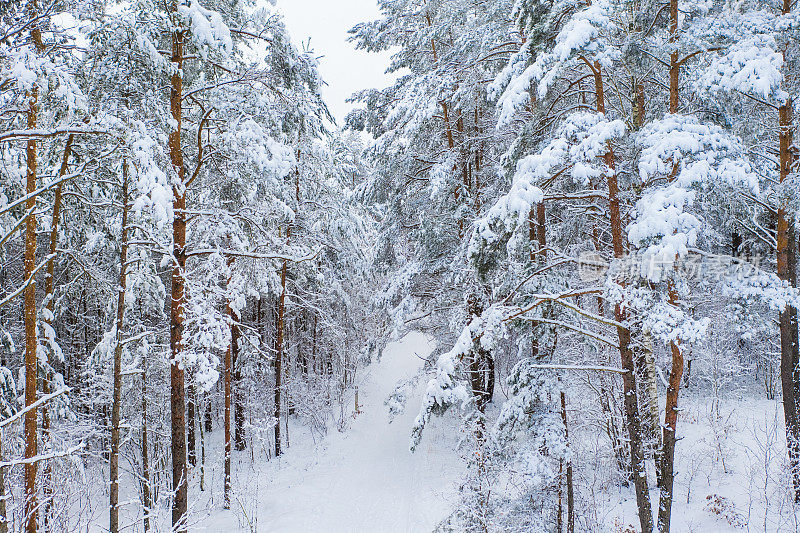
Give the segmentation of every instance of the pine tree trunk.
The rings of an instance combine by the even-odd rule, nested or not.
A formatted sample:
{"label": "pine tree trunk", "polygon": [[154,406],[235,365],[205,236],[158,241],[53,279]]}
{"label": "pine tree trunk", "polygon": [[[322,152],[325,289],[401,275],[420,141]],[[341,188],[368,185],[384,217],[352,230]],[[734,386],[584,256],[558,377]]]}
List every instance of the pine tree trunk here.
{"label": "pine tree trunk", "polygon": [[[800,425],[798,421],[796,385],[797,363],[795,356],[792,322],[793,309],[787,306],[779,315],[780,340],[781,344],[781,377],[787,444],[795,493],[795,501],[800,502]],[[791,232],[791,223],[785,206],[779,206],[777,217],[777,273],[780,279],[790,281],[790,249],[789,236]],[[780,132],[779,136],[780,174],[781,183],[787,179],[791,171],[793,160],[791,152],[792,138],[792,130],[791,101],[779,108],[779,118]]]}
{"label": "pine tree trunk", "polygon": [[564,467],[564,463],[563,459],[559,461],[557,500],[556,529],[556,533],[563,533],[563,486],[562,481]]}
{"label": "pine tree trunk", "polygon": [[[798,309],[793,306],[790,310],[790,334],[792,341],[792,355],[793,367],[795,372],[793,377],[795,402],[800,396],[800,341],[798,327]],[[790,225],[788,233],[788,238],[789,244],[787,252],[788,258],[788,275],[789,281],[792,287],[797,287],[797,260],[798,248],[797,231],[795,225]],[[798,414],[800,418],[800,406],[797,406]]]}
{"label": "pine tree trunk", "polygon": [[113,366],[113,398],[111,420],[111,446],[109,462],[110,491],[109,495],[110,503],[110,533],[119,533],[119,459],[121,404],[122,370],[122,332],[124,324],[127,261],[128,241],[128,176],[127,159],[123,159],[122,207],[122,224],[120,246],[120,272],[117,293],[117,310],[115,328],[115,344]]}
{"label": "pine tree trunk", "polygon": [[[233,314],[229,301],[226,307],[226,312],[231,323],[231,341],[225,354],[224,367],[224,447],[225,454],[224,461],[224,509],[230,509],[231,476],[231,457],[232,453],[231,440],[231,397],[232,393],[231,388],[232,353],[233,339]],[[230,267],[232,261],[229,258],[228,263]]]}
{"label": "pine tree trunk", "polygon": [[[284,260],[281,268],[281,291],[278,302],[278,306],[276,336],[275,380],[274,397],[275,435],[275,457],[281,456],[280,424],[281,416],[281,403],[282,373],[283,360],[285,299],[286,289],[287,261]],[[289,231],[287,227],[287,242],[289,235]]]}
{"label": "pine tree trunk", "polygon": [[648,445],[652,447],[654,463],[656,468],[657,486],[661,487],[661,476],[662,434],[659,413],[659,405],[656,370],[652,344],[652,338],[650,334],[642,331],[641,344],[637,361],[637,365],[641,382],[641,390],[643,398],[640,406],[644,411],[644,427],[647,433]]}
{"label": "pine tree trunk", "polygon": [[635,129],[638,130],[642,128],[645,113],[644,104],[644,86],[641,82],[637,84],[634,79],[634,89],[633,122]]}
{"label": "pine tree trunk", "polygon": [[148,442],[147,405],[147,391],[146,382],[148,371],[148,364],[146,353],[143,357],[143,367],[141,388],[142,400],[141,398],[142,421],[141,449],[142,457],[142,479],[143,519],[143,524],[144,532],[147,533],[150,528],[150,518],[152,507],[152,499],[150,487],[150,472]]}
{"label": "pine tree trunk", "polygon": [[187,408],[186,420],[187,428],[187,456],[189,465],[194,467],[197,462],[195,425],[196,419],[195,388],[193,380],[191,376],[186,386]]}
{"label": "pine tree trunk", "polygon": [[611,403],[616,397],[612,391],[608,391],[605,387],[601,385],[599,396],[602,411],[605,415],[606,431],[613,448],[615,460],[620,471],[626,473],[626,483],[630,478],[629,474],[630,464],[626,452],[624,442],[617,425],[615,413]]}
{"label": "pine tree trunk", "polygon": [[[53,323],[55,307],[54,295],[55,285],[54,271],[58,240],[58,231],[61,213],[63,184],[59,181],[55,190],[50,233],[49,259],[46,267],[45,284],[45,292],[43,303],[48,312],[45,316],[45,320],[52,329]],[[43,513],[46,527],[52,498],[52,461],[44,461],[43,487],[44,505]],[[65,145],[62,160],[57,179],[60,180],[66,173],[72,145],[74,140],[74,135],[70,134]],[[46,403],[42,408],[42,443],[48,443],[50,436],[50,417]],[[46,368],[43,383],[43,395],[51,393],[50,384],[52,368]],[[50,361],[51,366],[56,361]]]}
{"label": "pine tree trunk", "polygon": [[[37,221],[34,210],[36,202],[35,195],[37,176],[37,141],[32,139],[27,141],[26,152],[27,165],[26,176],[26,210],[29,214],[26,219],[24,265],[25,280],[29,283],[24,292],[25,365],[25,407],[31,406],[37,399],[37,380],[38,370],[37,347],[37,331],[36,286],[34,278],[34,272],[36,264],[36,233]],[[37,426],[38,410],[34,408],[26,412],[24,417],[25,459],[31,461],[24,464],[25,487],[24,494],[24,526],[26,533],[36,533],[38,528],[38,507],[36,489],[37,464],[33,459],[38,454]],[[27,127],[35,130],[37,123],[39,90],[35,85],[28,94]],[[31,30],[31,36],[38,50],[42,48],[41,33],[37,25]],[[35,18],[38,14],[36,2],[32,2],[31,17]]]}
{"label": "pine tree trunk", "polygon": [[[475,405],[480,413],[484,413],[486,406],[493,398],[495,374],[494,361],[490,352],[481,347],[478,342],[478,347],[473,347],[471,353],[469,375],[472,395],[475,399]],[[473,293],[467,299],[467,315],[470,320],[482,314],[483,308],[477,295]],[[479,440],[483,440],[483,425],[482,422],[479,426]]]}
{"label": "pine tree trunk", "polygon": [[[626,371],[623,375],[624,402],[627,428],[628,428],[632,476],[634,481],[640,525],[643,533],[651,533],[653,526],[652,511],[649,496],[649,491],[642,453],[642,444],[635,372],[630,333],[628,329],[621,325],[617,329],[622,369]],[[610,171],[607,178],[613,252],[615,258],[620,259],[624,254],[624,244],[617,177],[615,170],[615,159],[612,147],[609,141],[607,151],[604,157],[605,162]],[[596,100],[597,112],[605,114],[604,90],[601,65],[596,61],[591,67],[595,80]],[[626,314],[621,304],[616,303],[614,315],[617,323],[624,324],[626,320]]]}
{"label": "pine tree trunk", "polygon": [[[172,60],[175,71],[171,78],[170,105],[174,128],[169,135],[169,150],[171,163],[177,176],[177,185],[173,186],[173,253],[176,262],[173,266],[171,295],[170,340],[172,359],[170,364],[171,414],[172,489],[173,493],[172,512],[172,526],[176,533],[183,533],[187,531],[188,491],[188,472],[187,465],[184,372],[180,364],[181,353],[183,349],[184,310],[186,298],[184,277],[186,261],[186,252],[185,173],[181,143],[182,103],[182,68],[184,41],[185,36],[182,30],[174,29],[172,36]],[[177,13],[177,4],[173,1],[170,8],[173,13]]]}
{"label": "pine tree trunk", "polygon": [[[535,268],[536,260],[536,255],[535,244],[538,244],[537,217],[537,205],[531,205],[528,217],[529,260],[531,263],[531,268]],[[539,340],[536,334],[539,322],[533,320],[531,323],[532,336],[531,343],[531,356],[534,360],[539,358]]]}
{"label": "pine tree trunk", "polygon": [[[676,342],[671,342],[670,346],[672,357],[672,366],[668,386],[665,410],[665,420],[663,428],[662,479],[662,484],[659,502],[658,525],[659,531],[665,533],[670,531],[671,513],[673,498],[674,470],[674,461],[676,440],[676,430],[678,411],[678,397],[683,371],[683,356],[681,348]],[[676,289],[671,289],[669,295],[671,304],[675,305],[677,298]]]}
{"label": "pine tree trunk", "polygon": [[[200,440],[200,474],[199,487],[201,491],[205,491],[205,435],[204,428],[202,423],[198,423],[199,434]],[[202,404],[199,400],[196,402],[198,406],[202,406]]]}
{"label": "pine tree trunk", "polygon": [[[546,233],[546,212],[544,202],[541,202],[536,205],[537,229],[537,235],[539,251],[539,260],[543,266],[547,263],[548,255]],[[549,354],[551,358],[555,350],[556,342],[551,338],[551,345],[545,346],[546,353],[542,354],[541,346],[538,346],[538,355],[541,359]],[[546,305],[542,312],[545,317],[552,318],[552,313]]]}
{"label": "pine tree trunk", "polygon": [[233,373],[233,383],[232,392],[234,404],[234,440],[236,451],[242,451],[246,448],[245,431],[245,415],[241,389],[242,383],[242,374],[240,366],[242,362],[239,358],[239,345],[240,331],[238,326],[234,324],[231,329],[231,342]]}
{"label": "pine tree trunk", "polygon": [[212,411],[211,400],[212,399],[208,398],[206,404],[204,416],[204,420],[205,432],[210,434],[213,430],[213,422]]}
{"label": "pine tree trunk", "polygon": [[[797,334],[796,323],[793,331],[793,309],[787,306],[779,315],[779,322],[781,349],[781,378],[787,446],[794,490],[795,502],[800,503],[800,420],[798,420],[798,385]],[[792,152],[793,132],[792,102],[790,98],[779,109],[779,180],[782,184],[790,175],[794,162],[794,156]],[[790,248],[789,239],[791,232],[790,223],[785,206],[779,204],[777,216],[777,274],[783,280],[791,281],[792,275],[790,267]],[[783,0],[782,15],[790,14],[792,7],[792,0]]]}
{"label": "pine tree trunk", "polygon": [[200,436],[200,447],[201,451],[200,466],[200,474],[199,487],[201,491],[205,491],[205,435],[204,428],[202,423],[198,424]]}
{"label": "pine tree trunk", "polygon": [[[237,335],[237,330],[235,322],[237,318],[231,306],[229,296],[226,306],[226,311],[227,317],[230,323],[230,332],[231,336],[229,344],[225,354],[224,367],[224,445],[225,452],[224,463],[224,507],[230,510],[230,495],[232,486],[231,479],[232,442],[231,423],[232,395],[233,397],[232,384],[232,378],[234,355],[236,349]],[[227,265],[229,270],[233,267],[234,259],[232,256],[227,259]],[[230,276],[227,282],[230,283]]]}
{"label": "pine tree trunk", "polygon": [[[678,399],[684,364],[682,349],[676,341],[671,341],[670,348],[672,359],[672,368],[668,386],[665,410],[665,421],[663,429],[663,450],[661,459],[660,474],[661,488],[659,501],[658,522],[659,531],[666,533],[670,532],[671,513],[674,489],[674,462],[678,408]],[[678,58],[678,51],[671,52],[669,73],[670,81],[670,113],[678,114],[679,102],[679,82],[681,65]],[[674,43],[677,39],[678,27],[678,0],[670,0],[670,42]],[[673,280],[669,280],[668,285],[669,304],[675,308],[678,304],[678,296]],[[673,175],[678,171],[678,161],[674,161]]]}
{"label": "pine tree trunk", "polygon": [[[284,405],[285,405],[283,414],[284,418],[284,433],[283,437],[284,449],[288,449],[290,445],[289,432],[289,417],[294,414],[294,408],[291,402],[289,376],[290,378],[289,367],[290,361],[288,353],[284,352],[283,362],[282,385],[284,401]],[[345,373],[344,380],[344,385],[347,386],[347,373]]]}
{"label": "pine tree trunk", "polygon": [[[0,467],[0,533],[8,533],[8,521],[6,503],[5,476],[5,467]],[[4,461],[4,455],[2,451],[2,431],[0,431],[0,462]]]}
{"label": "pine tree trunk", "polygon": [[[317,324],[318,316],[315,310],[312,328],[312,350],[311,354],[312,362],[312,367],[316,368],[317,352]],[[321,367],[320,369],[320,374],[323,374]]]}
{"label": "pine tree trunk", "polygon": [[[566,462],[567,505],[567,533],[574,533],[574,499],[573,468],[572,463],[569,458]],[[564,437],[569,447],[569,436],[565,394],[562,390],[560,395],[561,405],[561,414],[564,427]]]}

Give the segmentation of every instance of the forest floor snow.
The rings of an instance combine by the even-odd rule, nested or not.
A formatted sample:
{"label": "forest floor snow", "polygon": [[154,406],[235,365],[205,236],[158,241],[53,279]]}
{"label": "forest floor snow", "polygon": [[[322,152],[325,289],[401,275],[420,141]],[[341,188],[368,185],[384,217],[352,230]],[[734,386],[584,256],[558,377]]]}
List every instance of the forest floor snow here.
{"label": "forest floor snow", "polygon": [[[236,461],[234,480],[234,500],[230,511],[216,510],[194,526],[194,530],[220,531],[297,532],[393,532],[429,532],[449,513],[457,497],[457,484],[463,473],[463,462],[456,450],[458,431],[444,423],[427,431],[422,446],[412,454],[409,449],[410,430],[417,413],[415,398],[421,398],[424,379],[410,393],[409,408],[390,422],[384,401],[391,395],[400,380],[410,378],[417,373],[432,348],[428,340],[420,334],[412,334],[386,347],[380,360],[362,370],[359,382],[360,413],[351,418],[349,426],[343,433],[333,429],[316,445],[310,439],[294,437],[294,442],[278,460],[263,461],[255,469],[249,461],[249,453],[242,452],[248,459]],[[345,409],[354,411],[353,401]]]}
{"label": "forest floor snow", "polygon": [[[792,503],[786,455],[782,408],[779,400],[748,398],[740,399],[728,398],[718,402],[711,398],[697,395],[697,390],[684,391],[678,427],[672,524],[672,531],[683,533],[736,533],[740,532],[787,533],[800,531],[800,516]],[[592,520],[603,531],[618,533],[639,530],[633,486],[607,485],[596,475],[597,466],[591,465],[584,469],[583,478],[579,481],[595,515]],[[655,476],[652,461],[647,461],[654,522],[658,511],[659,490],[654,486]],[[584,449],[582,457],[588,456]]]}
{"label": "forest floor snow", "polygon": [[[207,436],[205,490],[200,492],[198,467],[190,475],[190,528],[191,532],[328,533],[430,533],[458,504],[458,486],[465,474],[465,462],[456,444],[463,435],[456,418],[448,415],[429,424],[417,452],[409,452],[410,434],[426,381],[425,376],[407,390],[408,408],[390,421],[385,402],[400,382],[416,376],[433,347],[423,334],[411,334],[387,346],[380,360],[358,370],[360,412],[354,415],[353,396],[346,398],[344,409],[347,426],[341,433],[332,427],[323,437],[294,421],[290,425],[290,445],[279,458],[268,458],[268,438],[260,445],[249,439],[247,450],[233,454],[233,489],[231,510],[223,510],[222,433],[219,427]],[[780,400],[748,397],[711,399],[702,385],[683,391],[677,451],[673,531],[689,533],[759,531],[767,533],[800,531],[800,516],[795,514],[786,482],[787,462]],[[614,471],[607,439],[585,413],[596,407],[593,395],[571,394],[568,403],[574,431],[572,441],[576,456],[575,481],[581,508],[590,510],[591,516],[577,516],[578,531],[605,533],[635,532],[637,523],[634,491],[606,473]],[[126,531],[141,531],[141,515],[126,514],[140,512],[135,480],[123,475],[122,491],[123,523],[134,526]],[[107,491],[99,490],[90,498],[93,517],[89,531],[107,531]],[[154,511],[153,533],[169,531],[169,502],[163,493]],[[651,460],[648,467],[654,514],[659,502]],[[101,486],[107,474],[103,469],[91,472],[94,487]]]}

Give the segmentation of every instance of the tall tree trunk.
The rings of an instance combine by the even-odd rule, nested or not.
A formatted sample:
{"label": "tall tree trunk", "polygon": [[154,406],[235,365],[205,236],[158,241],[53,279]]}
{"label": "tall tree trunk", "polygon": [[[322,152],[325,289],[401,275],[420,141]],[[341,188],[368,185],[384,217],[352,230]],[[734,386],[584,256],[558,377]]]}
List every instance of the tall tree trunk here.
{"label": "tall tree trunk", "polygon": [[[800,341],[798,327],[798,309],[792,306],[790,320],[790,333],[792,341],[792,357],[794,372],[793,380],[795,401],[800,397]],[[788,232],[788,275],[789,281],[792,287],[797,287],[797,257],[799,249],[799,244],[797,238],[797,230],[795,225],[791,225]],[[800,406],[796,406],[798,413],[800,419]]]}
{"label": "tall tree trunk", "polygon": [[[471,352],[469,376],[472,393],[477,408],[480,413],[484,413],[486,405],[492,400],[494,390],[495,370],[494,360],[490,352],[481,347],[479,343],[474,343],[478,346],[473,348]],[[473,293],[467,299],[467,315],[470,320],[480,316],[484,310],[477,294]],[[483,422],[479,422],[479,439],[483,439]]]}
{"label": "tall tree trunk", "polygon": [[147,403],[147,390],[146,383],[148,371],[148,366],[147,353],[143,357],[143,367],[141,389],[142,397],[141,401],[142,421],[141,449],[142,457],[142,488],[143,510],[143,524],[144,532],[147,533],[150,528],[150,518],[152,507],[152,499],[150,487],[150,472],[148,442]]}
{"label": "tall tree trunk", "polygon": [[[795,345],[796,331],[793,331],[792,324],[793,309],[787,306],[779,315],[779,322],[781,349],[781,378],[787,445],[796,502],[800,503],[800,423],[798,419],[797,392],[798,364]],[[790,98],[779,109],[779,180],[782,184],[790,175],[794,162],[792,150],[793,132],[792,102]],[[791,281],[789,236],[792,232],[790,228],[791,223],[785,205],[778,205],[777,222],[777,274],[783,280]],[[787,15],[791,12],[792,0],[783,0],[782,14]]]}
{"label": "tall tree trunk", "polygon": [[[0,533],[8,533],[8,521],[6,503],[5,476],[5,467],[0,467]],[[5,461],[2,449],[2,432],[0,429],[0,462]]]}
{"label": "tall tree trunk", "polygon": [[240,366],[242,362],[239,357],[240,353],[239,346],[240,330],[237,324],[233,324],[231,328],[231,348],[232,352],[233,380],[232,393],[234,405],[234,440],[236,451],[242,451],[246,448],[245,431],[245,414],[241,388],[242,384],[242,374]]}
{"label": "tall tree trunk", "polygon": [[[784,413],[788,448],[796,501],[800,502],[800,424],[798,419],[796,378],[797,374],[792,323],[793,308],[787,306],[779,315],[780,340],[781,344],[781,377]],[[790,281],[790,247],[789,237],[792,232],[791,223],[784,205],[778,207],[777,220],[777,273],[781,280]],[[780,108],[779,112],[780,126],[780,182],[786,181],[791,171],[793,160],[791,152],[792,130],[791,101]]]}
{"label": "tall tree trunk", "polygon": [[298,205],[300,205],[300,168],[301,152],[299,148],[296,151],[296,159],[297,163],[295,166],[295,198]]}
{"label": "tall tree trunk", "polygon": [[[230,509],[231,475],[231,457],[232,453],[231,440],[231,410],[232,404],[231,400],[232,392],[231,388],[232,360],[232,355],[234,339],[234,314],[229,299],[226,306],[226,313],[230,322],[231,332],[231,340],[225,354],[224,367],[224,446],[225,453],[224,462],[224,509]],[[232,266],[233,258],[228,258],[228,268]]]}
{"label": "tall tree trunk", "polygon": [[186,386],[187,408],[186,420],[187,428],[187,456],[189,464],[193,467],[197,464],[195,423],[196,421],[195,386],[191,376]]}
{"label": "tall tree trunk", "polygon": [[[317,351],[317,324],[318,316],[316,311],[311,311],[314,313],[312,329],[312,349],[311,353],[312,363],[312,367],[316,369]],[[320,364],[320,374],[323,374],[323,370]]]}
{"label": "tall tree trunk", "polygon": [[[635,488],[639,518],[642,533],[651,533],[653,526],[652,512],[646,473],[643,462],[640,420],[638,409],[636,377],[629,329],[623,326],[626,320],[626,313],[621,304],[616,303],[614,313],[616,322],[620,324],[617,328],[622,369],[626,371],[623,375],[624,404],[629,440],[632,476]],[[612,241],[614,257],[618,259],[622,258],[625,252],[620,207],[619,190],[615,168],[615,157],[610,141],[604,160],[610,171],[607,178]],[[605,113],[604,93],[602,67],[598,61],[592,67],[595,83],[597,113]]]}
{"label": "tall tree trunk", "polygon": [[[536,268],[536,252],[535,245],[542,247],[540,239],[543,235],[543,231],[539,226],[542,222],[539,218],[538,206],[542,206],[542,218],[544,214],[543,209],[543,203],[531,205],[528,217],[529,260],[531,263],[531,268]],[[539,322],[533,320],[531,323],[532,336],[531,343],[531,358],[538,359],[540,354],[539,339],[536,333]]]}
{"label": "tall tree trunk", "polygon": [[[675,342],[671,342],[670,346],[672,358],[672,367],[668,384],[665,412],[665,420],[663,428],[662,483],[659,503],[658,526],[659,530],[664,533],[670,531],[672,500],[673,502],[674,462],[678,408],[678,396],[683,373],[684,361],[681,347]],[[675,305],[677,298],[676,290],[671,287],[669,296],[671,304]]]}
{"label": "tall tree trunk", "polygon": [[[602,412],[605,416],[605,429],[613,448],[615,460],[620,471],[628,474],[631,462],[628,459],[624,441],[620,431],[617,426],[615,409],[617,407],[615,403],[616,397],[613,390],[609,391],[601,383],[599,394],[599,398]],[[626,476],[626,482],[629,480],[630,476]]]}
{"label": "tall tree trunk", "polygon": [[211,398],[207,398],[205,410],[204,415],[204,423],[205,429],[204,427],[206,433],[211,433],[213,430],[212,415],[212,411]]}
{"label": "tall tree trunk", "polygon": [[[183,346],[184,310],[186,298],[184,277],[186,261],[186,222],[185,173],[181,143],[182,105],[182,66],[185,34],[181,29],[174,29],[172,35],[172,60],[175,70],[171,78],[170,105],[174,128],[170,133],[168,142],[171,162],[174,171],[177,175],[177,184],[173,186],[173,253],[175,261],[172,272],[170,331],[170,340],[172,359],[170,364],[171,412],[172,489],[173,493],[172,514],[172,526],[176,533],[187,532],[188,489],[185,406],[184,372],[180,363]],[[177,14],[177,2],[173,0],[171,7],[172,14]]]}
{"label": "tall tree trunk", "polygon": [[275,434],[275,457],[281,455],[280,432],[281,408],[281,398],[283,355],[284,319],[285,306],[286,278],[287,263],[284,261],[281,268],[281,293],[279,297],[278,306],[276,340],[275,377],[274,400]]}
{"label": "tall tree trunk", "polygon": [[122,222],[120,248],[120,267],[119,282],[117,290],[117,310],[115,326],[115,344],[113,366],[113,398],[111,420],[111,446],[109,462],[110,494],[110,533],[119,533],[119,457],[120,435],[121,399],[122,375],[122,332],[124,323],[128,238],[128,176],[127,159],[123,159],[122,207]]}
{"label": "tall tree trunk", "polygon": [[[205,435],[203,422],[198,424],[200,439],[200,450],[201,448],[200,456],[200,478],[199,483],[201,492],[205,490]],[[198,406],[202,406],[202,403],[198,401]]]}
{"label": "tall tree trunk", "polygon": [[[45,294],[43,304],[48,312],[43,316],[49,327],[53,328],[55,305],[54,296],[55,284],[54,271],[58,240],[58,231],[61,213],[63,184],[59,182],[55,190],[50,233],[49,259],[46,267],[45,284]],[[44,505],[43,513],[46,525],[52,498],[52,461],[44,461],[43,487]],[[66,173],[72,145],[74,140],[74,135],[70,134],[65,145],[62,160],[57,179],[61,179]],[[46,403],[42,408],[42,440],[45,446],[50,441],[50,417]],[[52,368],[52,364],[56,361],[50,361],[51,367],[45,368],[42,390],[43,394],[47,396],[51,391],[50,387]]]}
{"label": "tall tree trunk", "polygon": [[[283,361],[282,384],[284,403],[284,409],[283,413],[284,419],[284,433],[283,437],[284,449],[288,449],[290,445],[289,430],[289,419],[294,413],[294,406],[291,399],[290,392],[290,378],[292,374],[290,374],[291,367],[290,364],[291,362],[288,351],[284,351]],[[343,382],[345,387],[347,384],[347,373],[345,373]]]}
{"label": "tall tree trunk", "polygon": [[[573,474],[573,468],[571,459],[566,460],[567,507],[567,529],[568,533],[574,533],[574,497]],[[562,390],[560,394],[561,406],[561,415],[564,426],[564,432],[565,440],[569,447],[569,436],[565,394]]]}
{"label": "tall tree trunk", "polygon": [[652,448],[657,477],[657,484],[661,487],[661,468],[662,464],[661,457],[663,449],[661,425],[659,417],[659,403],[655,362],[653,351],[652,335],[647,332],[642,332],[641,339],[641,346],[638,351],[637,365],[639,373],[642,397],[641,407],[644,411],[643,420],[649,444]]}
{"label": "tall tree trunk", "polygon": [[[665,410],[665,419],[662,438],[663,448],[660,471],[660,492],[658,518],[658,529],[663,533],[670,532],[671,514],[674,490],[674,463],[679,392],[684,368],[684,360],[681,345],[676,341],[670,341],[670,350],[672,357],[672,368],[668,386]],[[679,85],[681,65],[677,50],[673,50],[670,57],[669,77],[670,81],[670,113],[677,114],[679,109],[679,102],[680,90]],[[678,5],[678,0],[670,0],[670,43],[675,43],[677,39],[679,10]],[[673,280],[669,280],[668,285],[669,304],[674,307],[678,307],[678,294]],[[677,173],[679,161],[674,161],[673,176]]]}
{"label": "tall tree trunk", "polygon": [[[284,260],[281,269],[281,292],[279,296],[278,303],[276,329],[276,348],[275,371],[274,405],[275,427],[275,456],[278,457],[281,453],[280,427],[281,411],[282,365],[283,367],[284,343],[284,326],[285,304],[286,288],[287,262],[288,261]],[[290,231],[287,226],[286,237],[288,242]]]}
{"label": "tall tree trunk", "polygon": [[[37,401],[37,380],[38,370],[37,347],[37,331],[36,286],[34,276],[36,264],[36,233],[37,221],[34,210],[36,202],[35,195],[37,176],[37,141],[31,138],[27,141],[26,152],[27,165],[26,176],[26,211],[29,215],[26,220],[24,262],[25,280],[29,283],[24,292],[24,322],[26,349],[25,354],[25,406],[28,407]],[[24,466],[25,489],[24,494],[24,525],[26,533],[37,533],[38,509],[36,486],[37,464],[34,459],[38,453],[37,428],[38,411],[34,408],[27,411],[24,416],[25,458],[28,462]],[[35,85],[28,94],[27,127],[35,130],[37,123],[39,88]],[[31,32],[32,41],[40,52],[43,48],[41,32],[36,22]],[[30,16],[33,20],[39,15],[35,0],[31,4]]]}

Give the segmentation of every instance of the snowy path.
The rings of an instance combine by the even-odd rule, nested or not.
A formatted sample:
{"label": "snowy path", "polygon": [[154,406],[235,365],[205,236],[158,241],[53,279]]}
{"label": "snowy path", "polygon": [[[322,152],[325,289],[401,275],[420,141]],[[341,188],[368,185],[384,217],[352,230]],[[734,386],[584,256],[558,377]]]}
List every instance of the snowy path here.
{"label": "snowy path", "polygon": [[[456,497],[456,484],[462,472],[462,462],[454,448],[459,435],[443,421],[427,431],[420,449],[412,455],[408,449],[411,427],[419,406],[422,382],[411,392],[408,409],[389,423],[385,399],[391,394],[399,380],[410,377],[419,369],[431,348],[423,336],[413,334],[387,347],[380,362],[363,370],[359,398],[362,412],[352,421],[350,429],[343,433],[333,430],[315,447],[297,442],[279,461],[271,461],[264,470],[253,474],[249,488],[245,478],[237,489],[243,499],[251,497],[249,489],[257,492],[257,532],[393,532],[429,532],[451,509]],[[239,527],[230,511],[214,516],[208,526],[215,531],[227,524],[227,532]]]}

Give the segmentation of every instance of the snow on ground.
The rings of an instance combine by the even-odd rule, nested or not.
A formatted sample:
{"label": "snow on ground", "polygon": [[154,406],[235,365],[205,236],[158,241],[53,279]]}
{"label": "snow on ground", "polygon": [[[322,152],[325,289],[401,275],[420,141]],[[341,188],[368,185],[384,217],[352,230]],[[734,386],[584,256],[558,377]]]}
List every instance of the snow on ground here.
{"label": "snow on ground", "polygon": [[[217,429],[209,437],[206,450],[206,491],[199,491],[197,468],[190,475],[191,532],[328,533],[429,533],[458,503],[457,487],[464,474],[464,461],[456,447],[461,434],[453,417],[436,418],[426,429],[422,442],[416,453],[409,452],[410,431],[421,400],[425,379],[408,391],[408,408],[390,423],[385,402],[399,382],[416,375],[433,346],[421,334],[411,334],[387,347],[381,359],[361,370],[358,378],[360,414],[348,416],[349,426],[343,433],[331,428],[324,438],[315,437],[300,424],[290,424],[290,446],[279,459],[268,459],[263,449],[234,452],[232,509],[222,510],[222,432]],[[800,532],[787,488],[785,438],[780,400],[723,398],[718,401],[695,389],[682,397],[677,450],[673,531],[683,533]],[[580,531],[621,533],[638,523],[632,486],[624,487],[603,474],[611,467],[607,438],[595,424],[581,425],[579,419],[597,400],[591,395],[573,397],[570,417],[575,419],[576,491],[584,509],[591,509],[590,516],[577,516]],[[107,491],[93,499],[93,532],[107,531]],[[169,531],[169,502],[163,493],[154,518],[154,532]],[[128,477],[122,481],[123,501],[132,502],[128,509],[139,509],[134,481]],[[648,466],[654,514],[659,503],[652,462]],[[132,524],[138,518],[124,513],[123,524]],[[353,413],[353,397],[345,403],[346,412]],[[106,474],[98,470],[96,482],[100,486]]]}
{"label": "snow on ground", "polygon": [[266,462],[254,472],[249,465],[249,452],[246,462],[237,461],[234,477],[234,503],[232,511],[215,511],[209,518],[193,526],[194,530],[223,531],[247,530],[249,522],[257,532],[342,532],[428,532],[451,511],[463,469],[460,455],[455,449],[459,434],[444,421],[431,428],[418,452],[409,452],[410,429],[417,412],[425,380],[411,393],[408,409],[390,422],[384,401],[393,391],[399,380],[411,377],[418,371],[432,347],[425,337],[419,334],[410,334],[402,340],[387,346],[380,360],[362,371],[359,389],[360,412],[343,434],[333,429],[315,447],[309,438],[302,442],[295,437],[292,445],[280,459]]}
{"label": "snow on ground", "polygon": [[[782,408],[780,400],[727,398],[717,402],[712,398],[687,394],[681,401],[682,409],[678,424],[679,441],[676,448],[676,471],[672,520],[672,531],[683,533],[798,532],[800,527],[791,503]],[[607,531],[624,532],[626,527],[638,525],[633,488],[616,485],[593,495],[598,520]],[[650,491],[654,520],[657,513],[659,492],[655,485],[655,474],[650,461],[649,469]]]}

